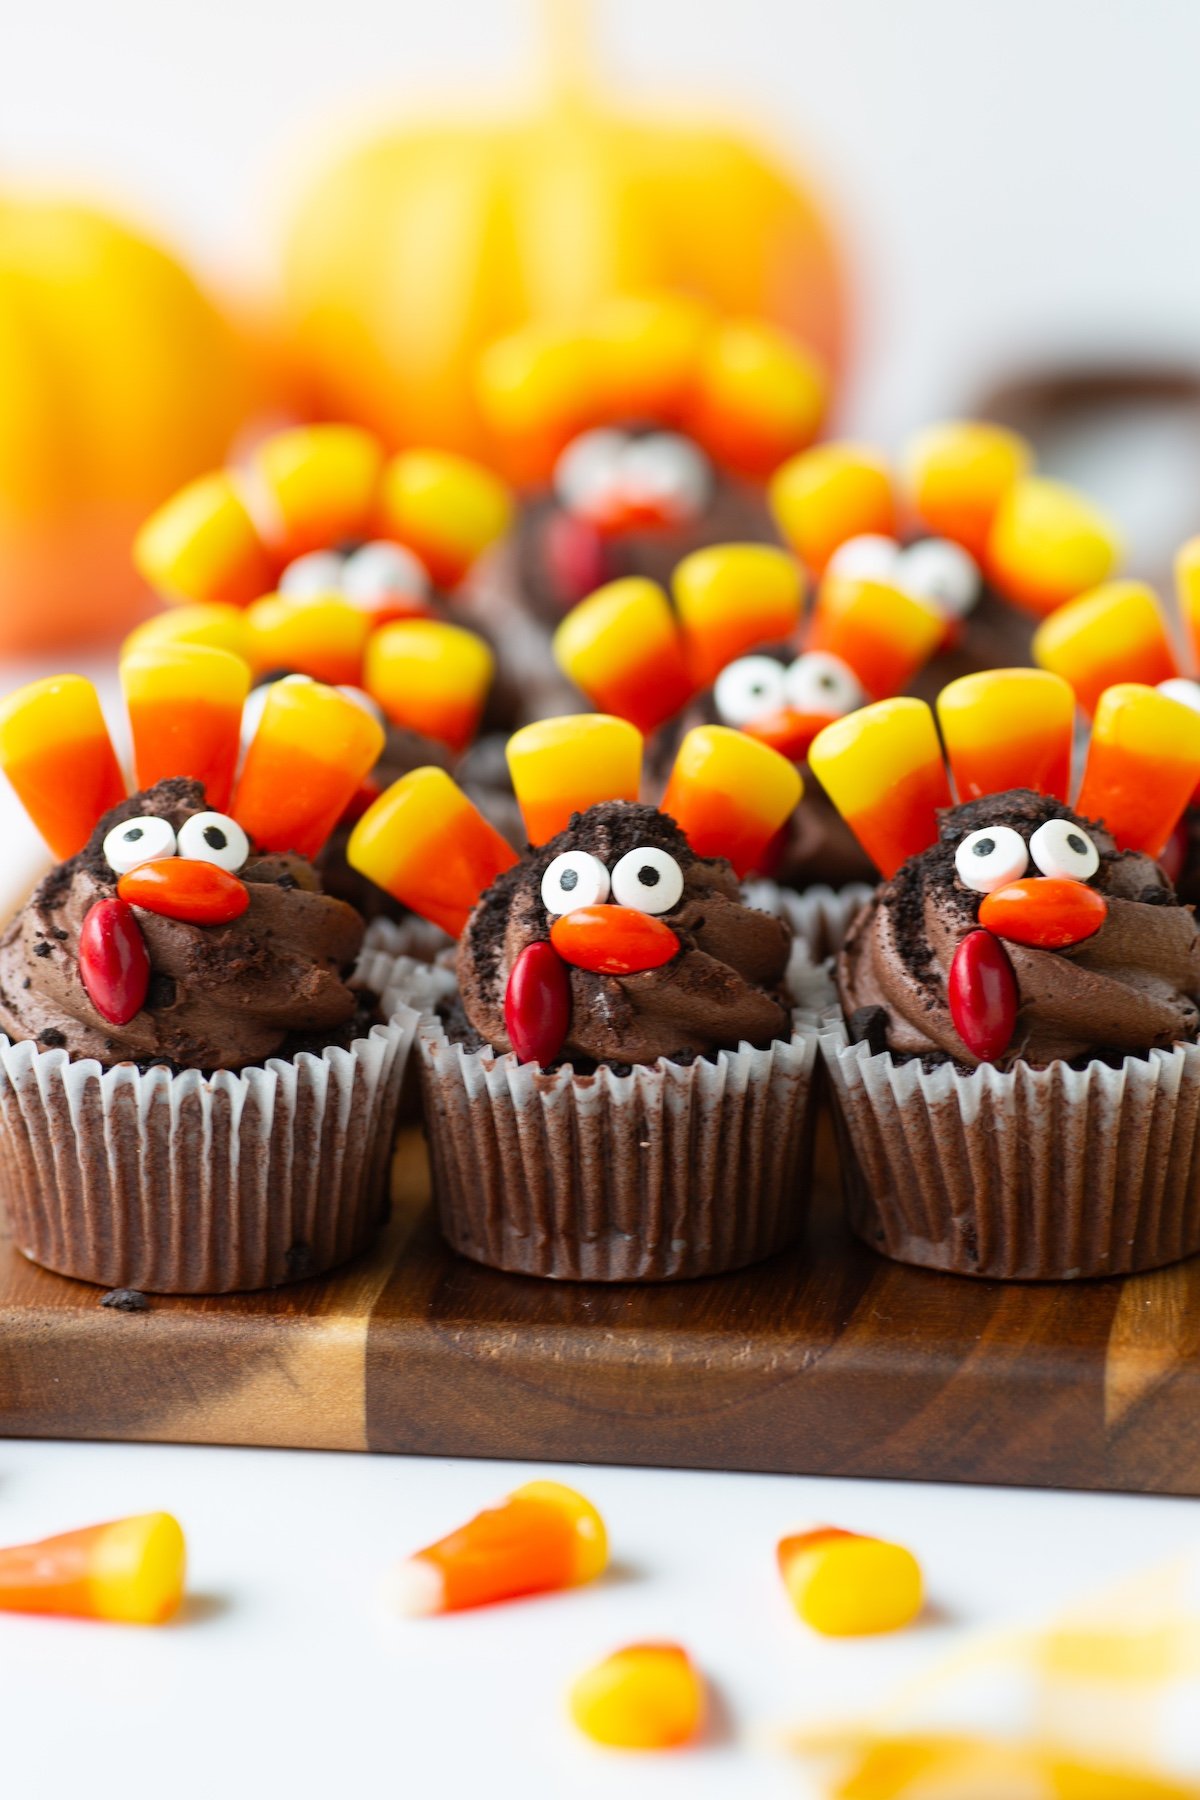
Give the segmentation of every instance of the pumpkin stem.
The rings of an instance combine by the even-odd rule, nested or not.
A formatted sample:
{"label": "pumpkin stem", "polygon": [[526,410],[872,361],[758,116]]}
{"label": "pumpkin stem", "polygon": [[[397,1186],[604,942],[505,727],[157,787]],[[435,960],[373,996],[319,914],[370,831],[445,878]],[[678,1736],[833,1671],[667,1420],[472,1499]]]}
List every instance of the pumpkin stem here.
{"label": "pumpkin stem", "polygon": [[549,94],[554,107],[567,110],[580,103],[588,94],[592,86],[593,62],[590,0],[539,0],[542,23],[542,36]]}

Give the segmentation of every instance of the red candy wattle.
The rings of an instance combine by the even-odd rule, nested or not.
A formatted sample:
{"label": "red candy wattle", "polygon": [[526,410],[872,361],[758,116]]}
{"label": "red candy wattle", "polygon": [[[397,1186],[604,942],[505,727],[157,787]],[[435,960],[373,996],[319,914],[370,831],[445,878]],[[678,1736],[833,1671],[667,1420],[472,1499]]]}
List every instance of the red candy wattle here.
{"label": "red candy wattle", "polygon": [[118,883],[118,894],[123,901],[164,917],[197,924],[223,924],[232,922],[248,909],[250,896],[245,884],[234,875],[217,865],[196,859],[165,858],[143,864],[123,875]]}
{"label": "red candy wattle", "polygon": [[984,897],[978,915],[980,925],[998,936],[1029,947],[1053,950],[1068,948],[1096,934],[1107,918],[1107,902],[1097,890],[1071,878],[1049,877],[1027,877],[1008,884]]}
{"label": "red candy wattle", "polygon": [[609,564],[604,538],[595,524],[566,512],[554,512],[546,519],[543,538],[543,554],[548,575],[555,597],[564,610],[568,610],[605,583]]}
{"label": "red candy wattle", "polygon": [[593,972],[625,976],[659,967],[673,959],[680,947],[678,936],[659,918],[621,905],[599,904],[579,908],[554,920],[551,930],[552,945],[566,961]]}
{"label": "red candy wattle", "polygon": [[570,1020],[571,1002],[568,970],[551,944],[543,941],[527,945],[518,956],[510,973],[505,993],[504,1010],[506,1029],[514,1051],[520,1059],[544,1065],[554,1061],[566,1038]]}
{"label": "red candy wattle", "polygon": [[990,1061],[1003,1054],[1011,1040],[1018,1010],[1018,991],[1013,969],[1001,942],[987,930],[975,930],[959,943],[952,959],[947,986],[949,1008],[954,1026],[966,1047],[981,1061]]}
{"label": "red candy wattle", "polygon": [[83,985],[95,1009],[109,1024],[125,1026],[143,1006],[150,981],[150,964],[147,950],[131,906],[120,898],[110,898],[94,902],[85,917],[79,935],[78,964]]}

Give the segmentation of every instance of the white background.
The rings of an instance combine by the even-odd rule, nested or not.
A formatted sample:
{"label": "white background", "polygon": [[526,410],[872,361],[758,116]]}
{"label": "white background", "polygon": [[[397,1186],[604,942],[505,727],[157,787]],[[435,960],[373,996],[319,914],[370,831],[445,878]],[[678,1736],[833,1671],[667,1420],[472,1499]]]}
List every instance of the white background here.
{"label": "white background", "polygon": [[[525,1475],[503,1466],[175,1449],[0,1444],[0,1540],[10,1541],[125,1512],[170,1506],[190,1531],[198,1599],[180,1625],[159,1634],[0,1618],[0,1684],[5,1790],[28,1800],[71,1794],[312,1794],[366,1789],[416,1795],[790,1795],[801,1792],[794,1769],[770,1745],[771,1730],[865,1704],[971,1629],[1029,1616],[1200,1536],[1197,1503],[619,1471],[579,1471],[576,1478],[608,1515],[621,1572],[591,1592],[420,1626],[388,1622],[374,1596],[389,1561],[452,1526]],[[1200,356],[1200,6],[1173,0],[599,0],[601,62],[630,97],[718,93],[755,111],[781,146],[804,156],[841,212],[863,297],[861,355],[846,420],[888,438],[969,400],[990,377],[1039,357],[1100,352]],[[524,0],[211,1],[203,6],[144,0],[0,1],[0,181],[78,186],[114,199],[187,249],[211,276],[264,288],[286,194],[319,138],[460,87],[521,79],[535,64],[534,8]],[[813,1515],[905,1539],[924,1556],[939,1620],[888,1642],[832,1646],[811,1639],[787,1612],[771,1563],[775,1538]],[[570,1673],[624,1640],[677,1634],[718,1684],[724,1725],[705,1749],[653,1768],[589,1751],[563,1722],[562,1693]],[[1125,524],[1162,535],[1161,466],[1123,458]],[[1172,526],[1200,527],[1200,458],[1169,428],[1158,439],[1178,455]]]}

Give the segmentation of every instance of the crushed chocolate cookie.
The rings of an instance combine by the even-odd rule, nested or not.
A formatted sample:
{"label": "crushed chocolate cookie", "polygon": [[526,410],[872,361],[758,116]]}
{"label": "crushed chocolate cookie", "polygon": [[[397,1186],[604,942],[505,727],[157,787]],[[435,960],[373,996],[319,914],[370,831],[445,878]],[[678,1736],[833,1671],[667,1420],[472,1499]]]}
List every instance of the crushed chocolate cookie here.
{"label": "crushed chocolate cookie", "polygon": [[128,1288],[116,1288],[103,1295],[99,1303],[104,1308],[124,1313],[142,1313],[150,1310],[150,1303],[145,1294],[137,1290]]}

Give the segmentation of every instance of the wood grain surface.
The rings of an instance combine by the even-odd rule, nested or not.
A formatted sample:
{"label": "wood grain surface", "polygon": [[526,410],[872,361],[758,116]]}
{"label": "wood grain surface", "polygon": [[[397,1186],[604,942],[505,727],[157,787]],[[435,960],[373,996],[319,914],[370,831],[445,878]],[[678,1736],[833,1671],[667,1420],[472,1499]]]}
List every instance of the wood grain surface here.
{"label": "wood grain surface", "polygon": [[1137,1278],[1071,1285],[1000,1285],[899,1268],[852,1240],[840,1219],[830,1144],[821,1146],[809,1233],[797,1250],[735,1277],[651,1288],[554,1285],[491,1273],[458,1259],[443,1246],[430,1213],[424,1148],[415,1130],[400,1141],[392,1224],[374,1252],[336,1276],[258,1295],[209,1300],[155,1299],[139,1314],[101,1308],[100,1291],[44,1273],[0,1241],[0,1433],[271,1445],[1200,1493],[1200,1261]]}

